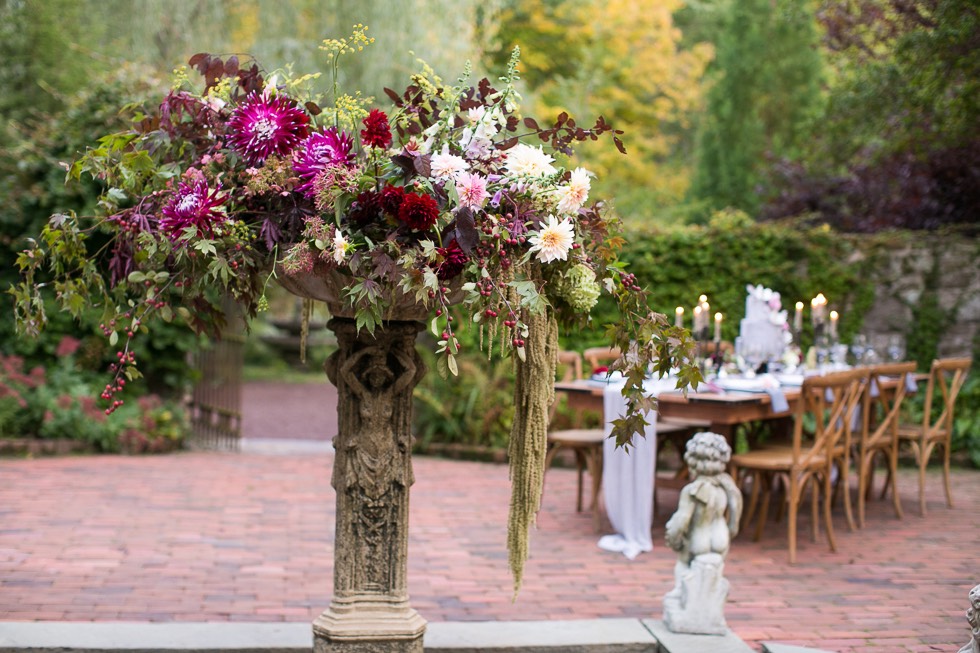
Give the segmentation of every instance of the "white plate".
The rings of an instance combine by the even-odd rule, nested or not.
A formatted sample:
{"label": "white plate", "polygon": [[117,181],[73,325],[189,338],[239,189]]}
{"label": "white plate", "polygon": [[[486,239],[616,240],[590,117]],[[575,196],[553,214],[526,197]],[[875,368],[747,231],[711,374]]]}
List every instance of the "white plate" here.
{"label": "white plate", "polygon": [[802,386],[804,379],[804,375],[800,374],[779,374],[775,376],[781,386],[792,386],[797,387]]}
{"label": "white plate", "polygon": [[769,384],[766,380],[761,378],[751,379],[727,377],[728,378],[720,378],[713,381],[715,385],[727,391],[750,392],[764,392]]}

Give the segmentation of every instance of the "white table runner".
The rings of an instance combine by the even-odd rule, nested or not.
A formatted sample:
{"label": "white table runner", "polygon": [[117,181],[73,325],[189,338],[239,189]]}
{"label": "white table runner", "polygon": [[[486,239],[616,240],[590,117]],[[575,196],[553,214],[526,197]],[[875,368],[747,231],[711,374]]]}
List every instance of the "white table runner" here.
{"label": "white table runner", "polygon": [[[652,550],[652,540],[651,536],[657,444],[656,425],[656,412],[645,416],[649,424],[645,430],[645,437],[635,436],[629,453],[617,447],[614,439],[609,438],[612,428],[611,422],[625,413],[625,400],[621,394],[623,383],[609,383],[604,390],[604,415],[606,439],[603,446],[603,467],[602,486],[606,512],[615,533],[601,537],[598,544],[601,549],[623,553],[628,559],[633,559],[640,553]],[[645,382],[644,389],[655,397],[660,392],[674,389],[675,381],[666,379]]]}

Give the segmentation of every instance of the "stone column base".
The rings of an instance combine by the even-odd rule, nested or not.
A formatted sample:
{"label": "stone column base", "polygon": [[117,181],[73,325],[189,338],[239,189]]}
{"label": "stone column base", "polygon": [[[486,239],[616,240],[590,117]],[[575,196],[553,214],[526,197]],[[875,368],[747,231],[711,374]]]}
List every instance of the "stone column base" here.
{"label": "stone column base", "polygon": [[314,653],[423,653],[423,638],[427,622],[405,601],[393,602],[373,597],[369,599],[334,599],[330,607],[313,622]]}

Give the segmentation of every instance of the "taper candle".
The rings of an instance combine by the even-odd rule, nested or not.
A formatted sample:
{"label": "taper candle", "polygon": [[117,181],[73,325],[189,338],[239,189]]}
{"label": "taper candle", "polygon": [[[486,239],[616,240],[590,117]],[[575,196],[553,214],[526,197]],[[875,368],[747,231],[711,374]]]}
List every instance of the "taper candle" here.
{"label": "taper candle", "polygon": [[683,319],[684,309],[681,305],[675,308],[675,323],[674,323],[676,327],[683,327]]}
{"label": "taper candle", "polygon": [[795,305],[794,330],[798,333],[802,330],[803,318],[803,311],[804,305],[802,301],[798,301]]}
{"label": "taper candle", "polygon": [[718,312],[714,316],[715,323],[714,334],[714,339],[717,343],[721,341],[721,329],[723,317],[722,313]]}

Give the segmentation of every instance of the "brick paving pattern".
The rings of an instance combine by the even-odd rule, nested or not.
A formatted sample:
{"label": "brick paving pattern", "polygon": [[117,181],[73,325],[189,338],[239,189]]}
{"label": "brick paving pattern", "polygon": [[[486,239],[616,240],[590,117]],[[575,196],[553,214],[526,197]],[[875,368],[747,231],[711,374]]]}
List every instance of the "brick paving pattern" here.
{"label": "brick paving pattern", "polygon": [[[70,457],[30,460],[0,459],[0,620],[167,621],[310,621],[329,604],[331,589],[334,492],[330,485],[331,454],[268,456],[252,454],[180,453],[156,457]],[[824,539],[811,543],[807,510],[801,515],[799,563],[787,564],[785,524],[771,522],[758,544],[744,534],[735,541],[725,569],[732,586],[726,613],[731,628],[746,641],[774,640],[838,651],[955,651],[968,640],[967,593],[980,579],[977,545],[980,528],[980,471],[959,469],[953,475],[956,509],[945,509],[939,474],[928,477],[928,516],[918,517],[914,474],[902,469],[899,481],[907,516],[895,520],[889,502],[871,501],[866,529],[850,534],[841,515],[836,520],[839,552],[830,554]],[[523,588],[514,602],[504,540],[509,487],[507,466],[416,457],[411,504],[409,584],[413,605],[429,621],[572,619],[613,617],[660,618],[662,596],[672,587],[674,556],[663,544],[663,524],[677,499],[675,491],[664,490],[654,534],[655,550],[632,561],[598,549],[589,514],[574,512],[575,475],[570,469],[550,469]]]}

